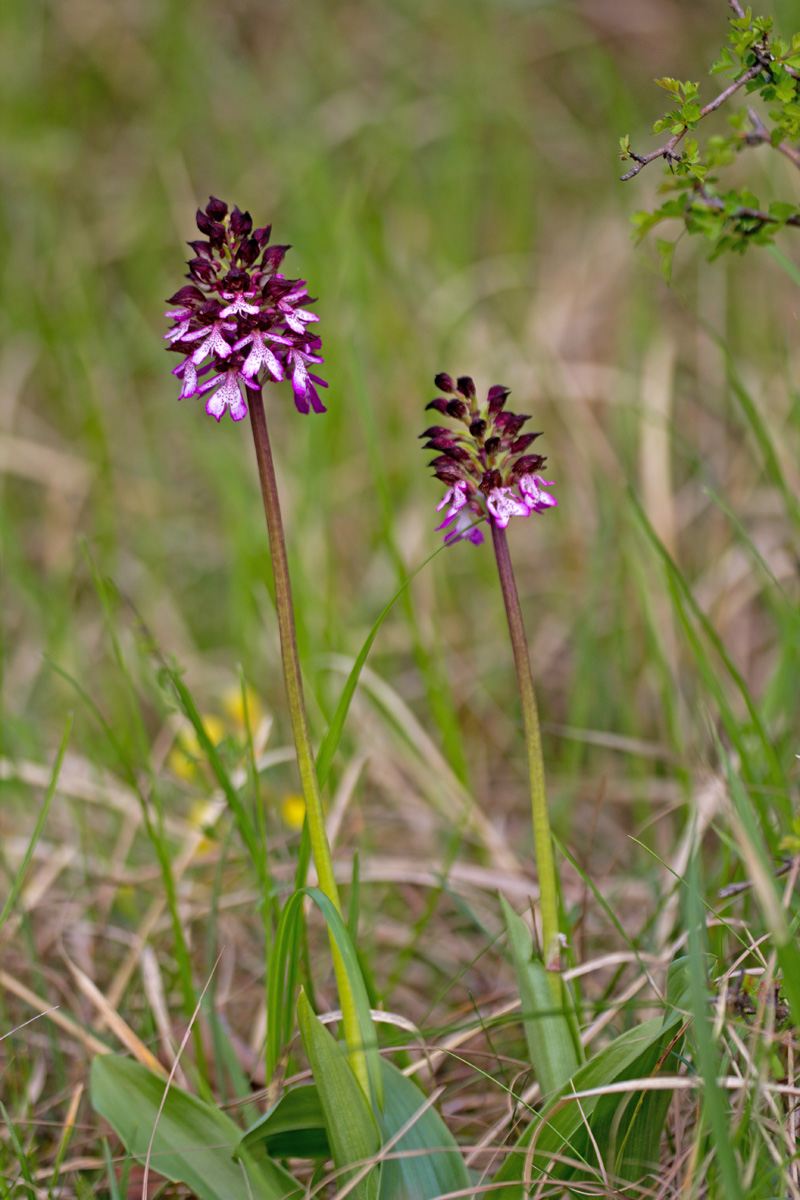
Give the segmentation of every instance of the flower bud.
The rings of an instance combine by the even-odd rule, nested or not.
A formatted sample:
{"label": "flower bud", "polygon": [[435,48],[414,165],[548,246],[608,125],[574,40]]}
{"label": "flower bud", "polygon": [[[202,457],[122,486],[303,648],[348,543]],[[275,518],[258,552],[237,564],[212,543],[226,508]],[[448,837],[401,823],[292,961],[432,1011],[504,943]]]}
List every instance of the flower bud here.
{"label": "flower bud", "polygon": [[440,373],[435,376],[434,381],[437,388],[447,393],[454,393],[456,390],[456,386],[452,378],[447,373]]}
{"label": "flower bud", "polygon": [[471,423],[469,429],[471,435],[476,438],[481,438],[485,432],[487,425],[486,421],[481,418],[478,418]]}
{"label": "flower bud", "polygon": [[540,471],[543,467],[546,461],[546,457],[539,455],[524,455],[516,461],[511,470],[509,477],[512,480],[526,474],[530,474]]}
{"label": "flower bud", "polygon": [[458,391],[465,397],[471,399],[475,399],[476,395],[476,391],[474,382],[471,377],[466,376],[458,377]]}
{"label": "flower bud", "polygon": [[499,470],[494,469],[485,471],[479,485],[479,490],[485,494],[487,494],[494,489],[503,486],[503,477]]}
{"label": "flower bud", "polygon": [[501,385],[494,385],[489,390],[487,397],[489,415],[493,416],[500,412],[503,408],[507,398],[510,394],[510,390]]}
{"label": "flower bud", "polygon": [[439,412],[443,415],[447,415],[449,412],[449,406],[447,401],[442,398],[436,398],[426,405],[426,411],[433,409]]}
{"label": "flower bud", "polygon": [[515,454],[522,454],[540,434],[538,433],[530,433],[521,436],[514,441],[510,448],[510,453]]}
{"label": "flower bud", "polygon": [[252,266],[261,251],[257,242],[254,238],[250,238],[243,241],[238,254],[239,261],[246,267]]}
{"label": "flower bud", "polygon": [[500,412],[495,419],[494,426],[496,432],[501,433],[504,438],[513,440],[517,436],[525,422],[529,420],[529,416],[516,414],[509,412]]}
{"label": "flower bud", "polygon": [[216,273],[212,264],[207,258],[197,257],[188,262],[189,272],[190,276],[199,282],[209,284],[215,279]]}
{"label": "flower bud", "polygon": [[446,411],[448,415],[459,419],[463,419],[469,411],[465,403],[461,400],[455,397],[447,403]]}
{"label": "flower bud", "polygon": [[213,196],[211,196],[205,210],[206,214],[214,221],[220,221],[228,214],[228,207],[225,202]]}
{"label": "flower bud", "polygon": [[444,457],[433,461],[428,465],[434,468],[434,476],[447,484],[451,485],[463,479],[463,473],[456,463]]}
{"label": "flower bud", "polygon": [[192,285],[185,285],[166,301],[171,304],[173,303],[192,307],[205,302],[205,297],[203,292],[199,288]]}
{"label": "flower bud", "polygon": [[287,252],[291,247],[288,245],[274,245],[265,249],[261,262],[264,270],[270,273],[277,271],[282,263]]}
{"label": "flower bud", "polygon": [[230,227],[232,232],[237,239],[247,236],[251,232],[253,224],[252,219],[248,211],[243,213],[235,206],[230,218]]}

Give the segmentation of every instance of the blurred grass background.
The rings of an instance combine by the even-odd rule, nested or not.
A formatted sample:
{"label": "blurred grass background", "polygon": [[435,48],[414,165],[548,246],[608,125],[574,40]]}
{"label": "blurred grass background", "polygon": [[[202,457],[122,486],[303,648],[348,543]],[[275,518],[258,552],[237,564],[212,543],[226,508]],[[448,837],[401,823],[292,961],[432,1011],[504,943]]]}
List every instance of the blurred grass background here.
{"label": "blurred grass background", "polygon": [[[196,208],[211,192],[274,224],[275,239],[293,243],[285,268],[319,296],[329,413],[301,419],[285,386],[268,389],[267,408],[278,464],[314,735],[320,738],[344,678],[329,656],[356,654],[378,613],[404,579],[437,544],[435,505],[442,495],[417,448],[437,370],[510,385],[514,410],[532,413],[560,505],[544,519],[511,523],[510,539],[532,646],[557,831],[597,881],[626,880],[615,903],[636,938],[662,903],[663,879],[629,833],[668,858],[715,767],[715,729],[744,756],[745,776],[785,827],[798,726],[797,527],[787,493],[798,494],[798,346],[794,284],[765,251],[707,265],[701,247],[681,242],[671,291],[661,279],[653,244],[633,247],[628,216],[654,200],[660,168],[620,186],[617,138],[628,131],[640,151],[665,104],[652,76],[700,77],[705,100],[717,89],[705,73],[724,37],[729,6],[717,2],[457,0],[340,3],[179,0],[6,0],[0,12],[0,334],[0,532],[2,536],[2,829],[11,876],[41,794],[18,764],[51,763],[69,709],[76,711],[69,759],[85,778],[119,765],[95,718],[49,660],[78,679],[141,769],[141,749],[87,559],[131,602],[165,653],[176,657],[201,709],[216,712],[240,665],[275,724],[271,747],[288,739],[263,521],[248,427],[210,420],[195,399],[181,403],[164,346],[164,300],[180,286]],[[456,850],[446,813],[425,806],[422,763],[385,733],[405,726],[406,745],[426,731],[502,837],[528,863],[531,849],[524,755],[501,599],[490,551],[458,544],[421,573],[379,634],[369,665],[390,693],[379,721],[366,702],[354,709],[336,779],[366,755],[340,834],[342,844],[397,853],[407,863]],[[130,886],[117,819],[58,796],[44,840],[78,848],[67,873],[44,890],[26,949],[45,988],[67,988],[50,962],[66,919],[111,860]],[[148,736],[162,763],[175,731],[129,610],[117,614]],[[673,585],[636,512],[631,488],[741,675],[738,687],[690,614],[688,636]],[[764,199],[792,197],[791,165],[761,149],[739,167]],[[148,898],[147,851],[130,838],[143,892],[119,891],[115,920],[135,926]],[[730,383],[731,369],[751,396],[788,490],[782,493]],[[165,793],[176,819],[207,786],[172,779]],[[365,905],[375,939],[403,944],[402,928],[378,921],[379,891]],[[98,925],[89,925],[83,961],[103,977]],[[276,804],[295,784],[285,763],[265,783]],[[742,689],[760,714],[776,759],[767,763]],[[424,907],[409,884],[397,912],[411,925]],[[442,977],[468,958],[454,933]],[[777,26],[791,36],[792,5],[774,4]],[[784,604],[764,563],[791,599]],[[782,245],[796,259],[792,230]]]}

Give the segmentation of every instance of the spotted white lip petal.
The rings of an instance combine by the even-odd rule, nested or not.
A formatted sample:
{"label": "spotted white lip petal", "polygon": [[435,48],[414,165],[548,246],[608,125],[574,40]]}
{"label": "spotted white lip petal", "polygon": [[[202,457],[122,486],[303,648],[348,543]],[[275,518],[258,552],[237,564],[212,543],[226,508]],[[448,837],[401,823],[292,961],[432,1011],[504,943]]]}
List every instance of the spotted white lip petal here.
{"label": "spotted white lip petal", "polygon": [[192,358],[195,365],[199,365],[210,352],[220,357],[226,357],[231,353],[232,349],[222,334],[222,329],[235,330],[235,324],[226,322],[215,322],[208,330],[204,329],[188,335],[186,340],[195,340],[207,333],[205,339],[193,353]]}
{"label": "spotted white lip petal", "polygon": [[166,340],[173,342],[181,340],[187,335],[190,324],[190,318],[186,318],[166,334],[162,336]]}
{"label": "spotted white lip petal", "polygon": [[510,488],[506,487],[492,489],[487,499],[487,507],[499,529],[506,529],[512,516],[529,516],[531,511],[528,505],[516,496]]}
{"label": "spotted white lip petal", "polygon": [[256,293],[253,292],[242,295],[236,295],[232,293],[223,293],[223,298],[227,300],[232,300],[231,304],[221,311],[220,316],[224,318],[242,313],[252,315],[257,315],[260,311],[259,306],[248,302],[247,296],[252,296]]}
{"label": "spotted white lip petal", "polygon": [[183,376],[180,399],[188,398],[195,394],[197,390],[198,380],[196,367],[189,357],[180,366],[173,371],[173,374],[178,374]]}
{"label": "spotted white lip petal", "polygon": [[291,355],[294,364],[294,368],[292,378],[292,383],[295,394],[305,395],[308,382],[308,373],[306,365],[300,352]]}
{"label": "spotted white lip petal", "polygon": [[231,414],[234,421],[240,420],[247,415],[247,408],[238,383],[238,372],[228,370],[220,386],[208,400],[206,406],[206,412],[215,417],[219,422],[226,408],[230,408]]}
{"label": "spotted white lip petal", "polygon": [[[467,502],[467,485],[465,481],[458,481],[447,491],[443,499],[436,507],[436,512],[447,506],[450,505],[453,512],[458,512]],[[446,515],[450,516],[450,512]]]}

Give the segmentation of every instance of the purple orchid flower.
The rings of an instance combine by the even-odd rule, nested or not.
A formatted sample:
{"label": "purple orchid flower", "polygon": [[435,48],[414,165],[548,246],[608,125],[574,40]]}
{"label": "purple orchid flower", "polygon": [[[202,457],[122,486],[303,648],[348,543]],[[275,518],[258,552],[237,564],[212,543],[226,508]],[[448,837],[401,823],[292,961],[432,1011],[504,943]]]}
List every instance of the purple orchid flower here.
{"label": "purple orchid flower", "polygon": [[235,421],[247,415],[246,389],[258,389],[268,382],[291,378],[295,405],[301,413],[326,411],[316,388],[328,387],[325,381],[309,371],[309,364],[321,364],[320,339],[307,332],[307,326],[319,320],[318,315],[299,303],[312,304],[306,281],[287,279],[279,270],[289,246],[269,245],[270,227],[254,229],[251,216],[212,197],[204,211],[197,210],[197,226],[206,239],[189,243],[195,255],[189,262],[188,283],[171,298],[172,306],[166,315],[175,323],[165,336],[171,351],[181,354],[184,360],[172,372],[181,379],[180,399],[207,394],[206,410],[218,420],[227,409]]}
{"label": "purple orchid flower", "polygon": [[485,539],[476,522],[486,518],[499,529],[506,529],[512,517],[526,517],[556,506],[558,502],[546,489],[554,485],[539,473],[546,460],[540,455],[527,452],[539,433],[521,433],[529,417],[504,410],[509,390],[499,385],[490,388],[485,401],[479,401],[473,380],[465,376],[455,381],[447,374],[436,376],[436,386],[451,397],[438,396],[427,407],[462,424],[463,432],[440,424],[429,427],[422,436],[427,438],[423,448],[435,450],[438,456],[431,462],[436,477],[449,486],[436,511],[446,510],[444,519],[436,530],[445,532],[445,544],[451,544],[465,537],[477,545]]}

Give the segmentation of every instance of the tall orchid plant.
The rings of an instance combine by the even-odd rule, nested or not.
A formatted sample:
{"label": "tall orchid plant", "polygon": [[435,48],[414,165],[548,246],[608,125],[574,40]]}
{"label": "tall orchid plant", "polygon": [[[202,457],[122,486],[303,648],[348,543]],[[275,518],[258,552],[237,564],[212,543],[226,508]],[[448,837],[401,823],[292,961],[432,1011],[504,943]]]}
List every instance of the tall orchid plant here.
{"label": "tall orchid plant", "polygon": [[[299,770],[305,799],[310,843],[321,890],[342,913],[309,732],[299,660],[290,581],[278,491],[263,400],[263,385],[290,376],[297,410],[304,414],[325,412],[316,387],[328,385],[309,371],[309,364],[321,364],[320,338],[307,329],[320,318],[304,306],[312,304],[305,281],[288,279],[279,271],[289,245],[269,245],[271,226],[254,229],[251,215],[212,197],[204,210],[197,210],[197,227],[207,238],[189,243],[195,255],[188,263],[190,282],[171,297],[168,315],[175,323],[167,336],[171,350],[182,355],[182,361],[172,372],[182,380],[181,398],[206,395],[206,411],[219,421],[227,408],[235,422],[243,419],[249,411],[269,536],[284,676]],[[368,1087],[361,1032],[350,984],[337,945],[331,945],[347,1043],[352,1063],[365,1091]]]}

